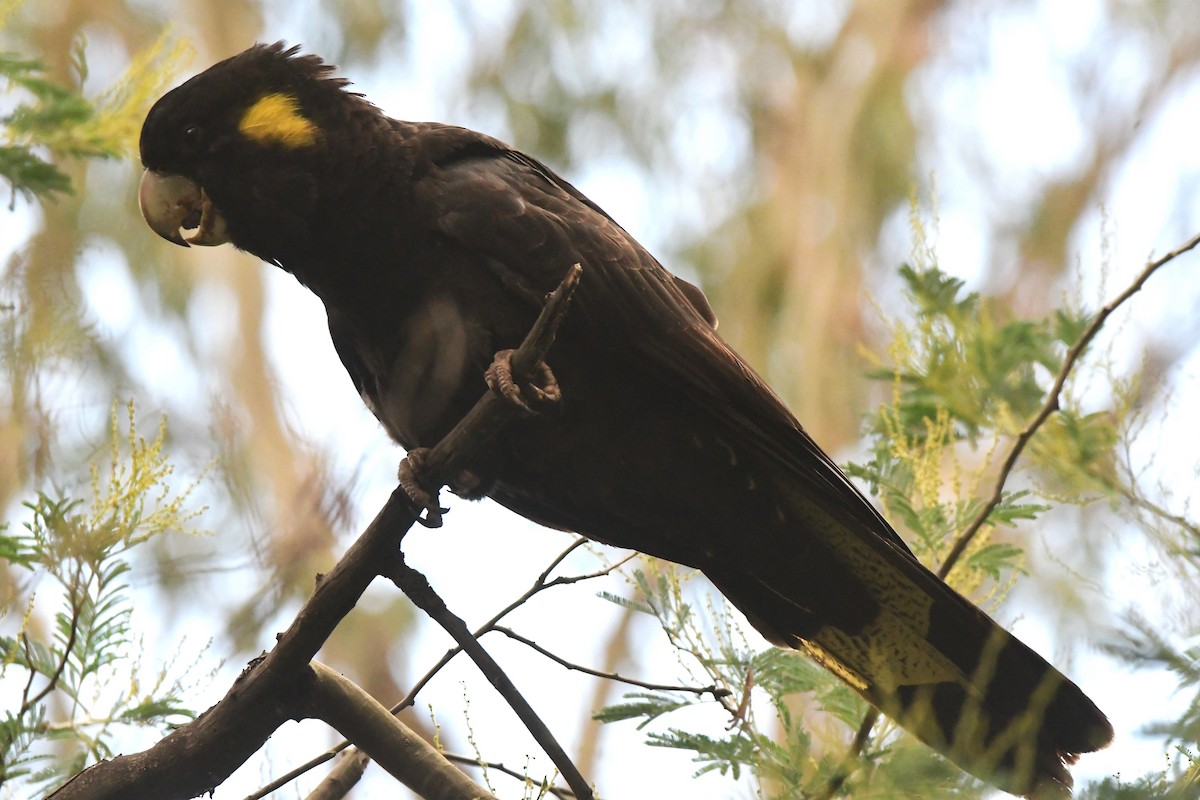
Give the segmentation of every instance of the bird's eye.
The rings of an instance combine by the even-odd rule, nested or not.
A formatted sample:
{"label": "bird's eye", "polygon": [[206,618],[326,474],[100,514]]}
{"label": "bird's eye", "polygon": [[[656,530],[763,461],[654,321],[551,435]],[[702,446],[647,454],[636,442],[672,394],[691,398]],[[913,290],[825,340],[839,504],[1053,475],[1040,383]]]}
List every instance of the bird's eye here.
{"label": "bird's eye", "polygon": [[202,139],[202,129],[197,125],[190,125],[183,130],[183,141],[186,146],[193,147],[198,147]]}

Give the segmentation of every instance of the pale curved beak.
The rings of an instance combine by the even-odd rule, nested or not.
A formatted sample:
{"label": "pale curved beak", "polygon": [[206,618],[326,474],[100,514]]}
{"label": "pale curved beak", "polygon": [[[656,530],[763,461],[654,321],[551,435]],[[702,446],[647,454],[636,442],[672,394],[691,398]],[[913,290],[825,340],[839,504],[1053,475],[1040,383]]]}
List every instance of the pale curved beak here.
{"label": "pale curved beak", "polygon": [[[187,177],[161,173],[147,169],[142,176],[139,188],[139,206],[143,216],[150,228],[164,239],[181,246],[197,245],[216,246],[229,241],[225,220],[218,209],[214,206],[201,186]],[[197,233],[185,237],[180,230],[193,230]]]}

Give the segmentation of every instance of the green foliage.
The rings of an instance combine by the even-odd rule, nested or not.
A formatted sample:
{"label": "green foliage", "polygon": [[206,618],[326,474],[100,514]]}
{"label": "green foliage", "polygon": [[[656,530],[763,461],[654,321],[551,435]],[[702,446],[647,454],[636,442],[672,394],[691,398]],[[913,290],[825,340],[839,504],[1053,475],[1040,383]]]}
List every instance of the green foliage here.
{"label": "green foliage", "polygon": [[[29,200],[72,191],[71,181],[59,162],[66,159],[111,158],[129,153],[148,105],[161,93],[172,72],[170,64],[178,61],[184,49],[179,44],[169,47],[163,38],[137,58],[119,81],[95,98],[85,98],[77,87],[51,79],[43,62],[0,53],[0,78],[7,90],[20,96],[12,110],[0,119],[0,176],[7,180],[15,194],[23,195]],[[81,84],[87,73],[82,42],[73,55],[72,64],[77,84]]]}
{"label": "green foliage", "polygon": [[640,731],[658,717],[692,704],[695,699],[685,693],[665,692],[647,692],[643,693],[627,693],[624,697],[627,702],[608,706],[595,714],[594,719],[603,722],[612,722],[636,719],[642,720],[637,726]]}
{"label": "green foliage", "polygon": [[[140,664],[140,643],[127,584],[136,548],[168,531],[185,529],[194,513],[186,508],[190,485],[180,490],[164,453],[165,426],[149,441],[137,433],[132,406],[124,426],[115,406],[107,436],[110,445],[107,463],[49,469],[57,453],[54,414],[28,397],[41,383],[47,355],[82,361],[83,327],[69,303],[39,303],[30,298],[19,255],[5,275],[5,302],[0,303],[0,367],[11,389],[9,413],[3,420],[9,444],[27,460],[18,464],[17,477],[36,476],[44,487],[52,484],[45,475],[53,470],[67,488],[27,489],[20,519],[0,525],[0,572],[6,579],[0,602],[0,779],[8,796],[39,796],[92,761],[110,756],[117,737],[131,727],[161,729],[191,716],[182,699],[184,687],[167,666],[150,673]],[[0,81],[9,95],[0,122],[0,173],[15,195],[41,200],[72,191],[71,177],[87,160],[129,155],[147,108],[171,79],[182,49],[162,39],[133,59],[126,73],[110,87],[88,97],[80,89],[88,75],[82,40],[72,52],[66,78],[39,60],[0,53]],[[0,30],[18,3],[0,1]],[[36,425],[39,435],[36,446],[21,443]]]}
{"label": "green foliage", "polygon": [[[593,718],[605,722],[635,721],[646,734],[647,745],[693,752],[697,777],[712,773],[738,778],[748,772],[760,780],[762,796],[789,798],[817,796],[843,764],[842,732],[858,727],[868,708],[864,701],[845,684],[801,653],[772,647],[754,652],[728,615],[709,607],[701,614],[693,612],[688,576],[670,564],[652,561],[648,570],[632,574],[640,598],[636,601],[604,595],[620,605],[653,616],[666,631],[691,682],[728,687],[732,695],[720,699],[720,719],[726,724],[722,735],[674,726],[658,731],[651,725],[684,709],[713,708],[714,701],[690,692],[642,691],[625,694],[623,701],[600,710]],[[981,786],[923,746],[884,734],[880,739],[887,743],[863,755],[863,796],[895,797],[897,788],[933,785],[928,796],[968,797]],[[819,709],[830,721],[817,723],[811,709]],[[760,716],[758,706],[765,704],[771,712]],[[888,770],[876,770],[877,764],[886,759]],[[704,619],[715,623],[702,627]]]}
{"label": "green foliage", "polygon": [[[737,778],[747,769],[761,776],[773,776],[794,790],[806,785],[813,772],[809,763],[811,739],[801,720],[792,715],[785,700],[800,693],[815,693],[833,708],[841,709],[847,717],[862,713],[864,706],[850,690],[808,659],[797,654],[773,648],[755,654],[728,617],[710,607],[705,614],[695,614],[685,595],[686,576],[669,563],[651,562],[654,572],[638,571],[632,575],[640,598],[633,602],[608,596],[614,602],[654,617],[667,633],[692,682],[728,687],[732,695],[718,700],[729,722],[725,735],[718,736],[671,727],[664,732],[650,730],[646,741],[653,746],[687,750],[696,754],[697,776],[712,772]],[[641,731],[660,718],[688,707],[712,706],[714,701],[692,693],[656,691],[628,693],[622,702],[600,710],[594,718],[606,722],[636,720]],[[772,704],[783,732],[783,744],[777,741],[772,727],[759,728],[750,695],[764,696]],[[712,622],[706,630],[702,625],[705,620]]]}
{"label": "green foliage", "polygon": [[[848,474],[865,482],[880,499],[889,518],[907,535],[915,553],[934,569],[951,559],[950,582],[969,595],[988,585],[996,602],[1023,571],[1023,552],[1018,543],[990,541],[996,529],[1036,520],[1053,505],[1033,500],[1035,491],[1058,502],[1084,504],[1119,492],[1116,459],[1123,422],[1120,407],[1086,414],[1070,392],[1079,362],[1071,354],[1092,323],[1093,315],[1065,306],[1037,319],[1012,318],[992,299],[966,289],[963,281],[940,270],[921,219],[913,210],[914,262],[899,269],[910,309],[898,318],[885,321],[893,335],[886,354],[868,353],[872,366],[868,374],[891,387],[891,400],[867,418],[869,459],[847,466]],[[1014,488],[1012,453],[1021,451],[1036,468],[1036,488]],[[1053,387],[1061,378],[1064,389],[1056,394]]]}
{"label": "green foliage", "polygon": [[[122,433],[115,408],[112,416],[110,460],[105,469],[92,465],[90,500],[42,494],[24,505],[30,514],[20,533],[0,528],[0,557],[30,575],[26,585],[32,587],[16,632],[0,636],[0,680],[24,689],[4,711],[0,726],[0,783],[20,783],[43,790],[80,770],[86,763],[113,755],[110,745],[122,725],[160,728],[192,715],[182,703],[183,686],[162,672],[143,686],[126,582],[129,550],[167,531],[184,529],[195,512],[184,510],[191,486],[177,492],[170,483],[172,469],[163,454],[165,423],[151,442],[138,435],[130,405],[126,433]],[[52,625],[47,632],[41,621],[56,604]]]}
{"label": "green foliage", "polygon": [[[1131,424],[1119,384],[1112,393],[1112,408],[1084,412],[1072,394],[1082,344],[1094,317],[1072,309],[1059,309],[1041,319],[1009,319],[994,302],[939,269],[917,220],[916,264],[899,269],[910,307],[900,320],[888,320],[893,337],[886,356],[872,355],[871,375],[891,386],[891,401],[867,418],[868,460],[847,466],[848,474],[868,484],[917,555],[933,569],[942,568],[956,587],[985,607],[996,604],[1025,572],[1022,539],[996,536],[996,529],[1029,524],[1056,505],[1135,496],[1129,476],[1120,474],[1116,453],[1126,446]],[[636,574],[636,599],[608,598],[656,618],[679,653],[691,680],[731,688],[733,700],[721,701],[732,718],[725,736],[675,726],[656,729],[679,718],[679,711],[707,702],[683,692],[639,692],[595,715],[606,722],[632,720],[648,733],[648,744],[692,751],[700,774],[714,771],[735,776],[748,769],[758,779],[762,797],[980,796],[987,789],[886,721],[863,729],[868,707],[849,687],[801,654],[773,648],[753,653],[727,616],[693,614],[679,572],[658,567],[654,576]],[[1188,754],[1189,767],[1126,785],[1110,780],[1090,789],[1088,797],[1182,797],[1180,789],[1197,771]],[[1183,685],[1200,688],[1200,647],[1177,653],[1147,628],[1130,651],[1174,669]],[[1200,736],[1199,699],[1176,720],[1156,730],[1179,742],[1196,742]],[[701,631],[697,618],[718,619],[713,630]],[[766,725],[757,721],[756,706],[770,707]],[[1037,479],[1015,489],[1012,484],[1031,474]],[[860,740],[848,756],[847,742]]]}
{"label": "green foliage", "polygon": [[976,292],[963,292],[964,282],[942,272],[933,264],[916,267],[905,264],[899,269],[916,316],[911,328],[893,328],[892,365],[870,372],[872,377],[895,382],[899,393],[890,411],[903,429],[919,434],[941,413],[946,412],[955,421],[954,436],[974,439],[998,422],[1026,419],[1043,405],[1045,390],[1038,380],[1039,367],[1053,374],[1060,370],[1067,343],[1060,339],[1059,313],[1050,319],[1001,321],[997,307]]}

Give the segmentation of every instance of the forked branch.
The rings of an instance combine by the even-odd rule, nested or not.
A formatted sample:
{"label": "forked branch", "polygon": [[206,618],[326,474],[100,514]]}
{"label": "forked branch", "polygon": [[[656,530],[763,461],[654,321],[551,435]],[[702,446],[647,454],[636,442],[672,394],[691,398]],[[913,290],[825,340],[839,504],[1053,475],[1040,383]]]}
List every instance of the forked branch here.
{"label": "forked branch", "polygon": [[[190,798],[209,792],[259,749],[284,721],[308,717],[321,707],[313,698],[331,684],[319,680],[310,663],[339,622],[350,612],[375,576],[404,568],[398,545],[420,512],[401,488],[397,488],[377,516],[329,574],[319,578],[314,592],[270,653],[249,663],[222,700],[188,725],[182,726],[145,751],[101,762],[75,776],[51,796],[56,800],[119,798]],[[426,477],[443,480],[469,464],[515,413],[507,403],[488,392],[448,437],[431,451]],[[517,379],[539,363],[552,343],[582,270],[576,264],[548,301],[533,330],[512,361]],[[551,736],[534,731],[578,797],[591,798],[591,790]],[[355,730],[370,731],[379,726],[361,725]],[[481,796],[473,788],[467,796]]]}

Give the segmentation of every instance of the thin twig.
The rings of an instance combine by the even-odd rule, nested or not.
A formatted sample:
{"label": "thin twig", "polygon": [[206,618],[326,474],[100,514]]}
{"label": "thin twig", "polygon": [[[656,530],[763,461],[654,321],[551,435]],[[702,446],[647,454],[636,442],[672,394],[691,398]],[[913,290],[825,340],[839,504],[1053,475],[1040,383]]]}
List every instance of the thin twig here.
{"label": "thin twig", "polygon": [[[659,622],[670,644],[676,651],[689,654],[703,664],[707,661],[698,651],[697,647],[690,643],[680,636],[680,632],[674,629],[672,625],[667,621],[665,612],[654,604],[652,597],[647,596],[641,600]],[[719,704],[735,719],[739,716],[738,708],[731,699],[733,692],[723,695],[714,695]],[[691,668],[685,666],[685,671],[690,675],[694,674]]]}
{"label": "thin twig", "polygon": [[33,704],[29,697],[33,682],[38,672],[34,665],[31,645],[27,633],[23,630],[20,635],[26,657],[26,662],[28,666],[28,678],[22,692],[22,703],[16,715],[19,718],[23,716]]}
{"label": "thin twig", "polygon": [[945,579],[1003,498],[1003,490],[1018,460],[1033,437],[1050,416],[1060,408],[1061,395],[1066,382],[1084,351],[1096,336],[1112,313],[1140,290],[1152,274],[1181,255],[1195,248],[1200,242],[1200,234],[1198,234],[1158,259],[1152,260],[1125,290],[1100,310],[1074,345],[1069,349],[1044,405],[1017,437],[996,478],[991,496],[955,541],[942,565],[937,572],[939,577]]}
{"label": "thin twig", "polygon": [[355,750],[336,764],[314,789],[305,796],[304,800],[342,800],[361,779],[371,761],[371,757],[363,751]]}
{"label": "thin twig", "polygon": [[[28,710],[47,697],[57,686],[66,668],[77,638],[80,621],[79,616],[81,612],[79,605],[79,599],[73,597],[71,601],[71,613],[68,637],[63,648],[62,656],[54,673],[50,676],[47,684],[32,699],[27,696],[28,689],[32,684],[34,671],[31,665],[31,673],[22,704],[17,714],[18,717],[23,716]],[[73,580],[78,590],[81,577],[78,569]],[[26,636],[25,643],[28,648],[28,640]],[[77,698],[74,703],[78,703]]]}
{"label": "thin twig", "polygon": [[462,648],[515,712],[538,744],[549,757],[580,800],[593,800],[592,789],[557,740],[503,670],[477,640],[461,618],[451,612],[440,597],[432,588],[423,574],[406,564],[402,552],[382,571],[420,608],[443,627]]}
{"label": "thin twig", "polygon": [[[637,556],[635,552],[600,570],[590,573],[573,576],[561,576],[547,582],[548,574],[571,552],[586,543],[587,539],[580,537],[573,542],[535,581],[531,587],[474,631],[475,638],[480,638],[495,627],[504,617],[521,606],[541,591],[558,586],[569,585],[607,575]],[[391,708],[394,714],[413,704],[417,695],[445,665],[463,650],[459,645],[447,650],[441,659],[421,678],[415,684],[406,697]]]}
{"label": "thin twig", "polygon": [[601,569],[591,573],[573,576],[561,576],[545,584],[544,588],[548,588],[556,586],[568,585],[583,581],[592,579],[610,574],[617,569],[636,558],[641,554],[637,552],[631,552],[624,557]]}
{"label": "thin twig", "polygon": [[568,661],[529,639],[504,626],[494,625],[489,630],[500,633],[529,647],[549,659],[570,670],[655,691],[676,691],[699,695],[710,694],[717,700],[729,696],[733,693],[728,689],[714,684],[706,687],[698,687],[653,683],[623,676],[613,672],[603,672]]}
{"label": "thin twig", "polygon": [[869,740],[870,734],[881,713],[876,708],[870,708],[866,714],[846,754],[837,770],[831,778],[824,791],[815,796],[814,800],[830,800],[841,788],[850,775],[850,764],[861,756]]}
{"label": "thin twig", "polygon": [[1200,526],[1182,515],[1172,512],[1147,498],[1143,497],[1128,489],[1121,489],[1121,496],[1134,507],[1143,510],[1153,516],[1177,526],[1185,531],[1194,538],[1200,539]]}
{"label": "thin twig", "polygon": [[534,584],[535,590],[539,587],[544,587],[550,574],[570,556],[574,551],[587,544],[589,540],[581,536],[577,536],[566,548],[557,555],[537,577]]}
{"label": "thin twig", "polygon": [[[476,638],[483,636],[508,614],[542,591],[558,586],[567,585],[607,575],[638,555],[634,553],[600,570],[580,575],[559,577],[553,580],[548,580],[550,573],[574,551],[589,541],[583,537],[577,537],[570,545],[557,555],[539,575],[529,589],[501,610],[474,632]],[[343,740],[335,746],[273,780],[248,796],[243,800],[259,800],[315,768],[327,762],[352,744],[347,740]],[[418,694],[455,656],[463,651],[458,645],[446,651],[438,662],[421,677],[403,699],[391,707],[390,712],[396,714],[413,705]]]}
{"label": "thin twig", "polygon": [[[1078,340],[1070,348],[1041,409],[1018,435],[1001,467],[988,500],[954,542],[945,560],[937,571],[938,578],[945,579],[1002,500],[1004,488],[1017,462],[1032,438],[1053,413],[1060,409],[1061,396],[1066,382],[1086,349],[1112,314],[1142,288],[1152,274],[1178,257],[1200,245],[1200,234],[1198,234],[1159,258],[1149,261],[1142,271],[1126,289],[1100,309]],[[849,775],[849,764],[861,755],[869,739],[870,733],[881,714],[873,707],[866,714],[841,766],[816,800],[828,800],[842,787]]]}
{"label": "thin twig", "polygon": [[[482,761],[477,758],[443,752],[444,757],[449,761],[465,765],[474,766],[482,769],[495,770],[522,781],[531,780],[527,773],[520,772],[499,762]],[[543,784],[546,792],[562,800],[570,800],[577,796],[568,788],[556,787],[547,783]]]}
{"label": "thin twig", "polygon": [[351,741],[343,739],[340,743],[292,770],[278,777],[245,797],[244,800],[260,800],[319,766],[331,760],[351,745]]}

